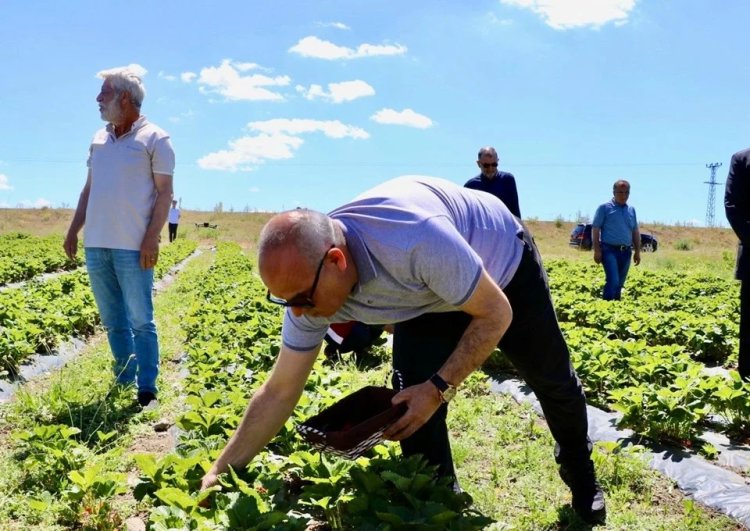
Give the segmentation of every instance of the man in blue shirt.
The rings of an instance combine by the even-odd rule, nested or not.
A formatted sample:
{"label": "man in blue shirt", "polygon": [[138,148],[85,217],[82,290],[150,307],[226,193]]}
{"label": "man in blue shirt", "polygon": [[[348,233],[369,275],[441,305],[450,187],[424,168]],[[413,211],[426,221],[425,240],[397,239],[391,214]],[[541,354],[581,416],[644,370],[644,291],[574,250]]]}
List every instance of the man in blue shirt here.
{"label": "man in blue shirt", "polygon": [[614,183],[613,190],[613,199],[599,206],[596,211],[592,224],[592,240],[594,251],[594,262],[603,265],[606,279],[603,294],[603,300],[620,300],[621,294],[629,268],[631,256],[636,266],[640,264],[640,234],[635,209],[627,204],[630,191],[630,184],[624,180],[619,180]]}
{"label": "man in blue shirt", "polygon": [[287,307],[282,327],[282,345],[272,374],[254,395],[239,427],[201,484],[209,488],[229,466],[244,466],[284,424],[299,399],[330,323],[353,320],[373,324],[394,323],[393,364],[405,386],[392,401],[407,404],[407,412],[385,432],[386,438],[400,441],[405,455],[422,453],[442,476],[455,478],[446,418],[448,404],[465,378],[482,364],[498,344],[539,398],[549,427],[557,444],[555,453],[561,476],[573,493],[573,507],[587,522],[601,521],[605,515],[604,495],[595,478],[588,435],[585,397],[555,315],[545,273],[531,238],[503,203],[492,195],[463,188],[447,181],[422,177],[396,179],[382,184],[327,215],[309,210],[294,210],[274,216],[262,230],[258,244],[258,271],[268,290],[268,300]]}
{"label": "man in blue shirt", "polygon": [[468,188],[483,191],[491,194],[501,200],[516,217],[521,218],[517,189],[514,177],[511,173],[498,171],[499,158],[495,149],[489,145],[480,149],[478,155],[477,165],[480,169],[480,174],[466,182],[464,186]]}

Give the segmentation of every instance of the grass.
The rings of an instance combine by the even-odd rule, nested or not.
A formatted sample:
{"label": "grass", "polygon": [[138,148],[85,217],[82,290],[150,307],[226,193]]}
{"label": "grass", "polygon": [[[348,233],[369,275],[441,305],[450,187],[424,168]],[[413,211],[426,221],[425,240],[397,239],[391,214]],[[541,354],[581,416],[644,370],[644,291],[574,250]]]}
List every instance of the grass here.
{"label": "grass", "polygon": [[[553,442],[543,421],[526,406],[518,405],[508,397],[491,394],[479,374],[473,376],[451,407],[449,423],[459,478],[463,488],[473,496],[477,510],[497,520],[491,529],[587,529],[570,510],[570,493],[558,477],[552,453]],[[28,494],[18,490],[25,466],[13,456],[11,433],[43,421],[57,420],[77,425],[88,431],[116,429],[119,433],[106,457],[108,469],[135,474],[131,453],[147,449],[167,452],[169,444],[155,444],[151,423],[157,414],[130,412],[133,397],[128,394],[110,394],[110,357],[104,336],[97,336],[78,359],[48,377],[32,382],[10,403],[0,407],[0,529],[59,529],[52,513],[40,516],[28,506]],[[610,446],[597,445],[594,461],[607,494],[609,522],[599,529],[680,530],[730,530],[743,528],[738,523],[690,501],[676,489],[672,482],[648,468],[635,451],[621,452]],[[697,268],[729,278],[733,270],[736,239],[729,229],[704,229],[655,225],[642,227],[660,239],[657,253],[644,253],[642,267],[654,270]],[[194,301],[180,289],[179,280],[155,300],[162,355],[160,406],[157,416],[174,419],[180,409],[180,383],[175,365],[169,361],[183,351],[184,337],[179,325],[184,309]],[[179,236],[200,239],[205,249],[217,240],[234,240],[252,253],[260,228],[270,215],[253,213],[213,213],[184,211]],[[39,235],[64,233],[73,213],[69,210],[5,210],[0,210],[0,233],[18,231]],[[560,221],[528,223],[544,258],[592,261],[591,252],[582,252],[567,246],[568,236],[574,224]],[[387,353],[381,352],[382,358],[357,366],[346,357],[337,366],[354,388],[368,383],[382,385],[387,381],[390,363]],[[212,257],[206,252],[192,262],[181,275],[197,274],[207,269]],[[123,517],[136,514],[140,509],[130,496],[119,497],[116,507]],[[691,250],[675,250],[675,243],[683,239],[691,241]],[[195,223],[217,224],[217,229],[196,228]]]}

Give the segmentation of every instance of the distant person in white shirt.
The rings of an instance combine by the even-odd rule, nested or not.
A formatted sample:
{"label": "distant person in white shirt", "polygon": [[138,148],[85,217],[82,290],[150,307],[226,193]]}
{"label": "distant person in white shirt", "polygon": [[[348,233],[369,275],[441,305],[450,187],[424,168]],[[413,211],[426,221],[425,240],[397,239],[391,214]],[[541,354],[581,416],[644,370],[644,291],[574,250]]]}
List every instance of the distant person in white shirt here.
{"label": "distant person in white shirt", "polygon": [[173,199],[172,205],[169,211],[168,220],[169,242],[173,242],[177,237],[177,230],[179,221],[181,215],[180,210],[177,206],[177,201]]}

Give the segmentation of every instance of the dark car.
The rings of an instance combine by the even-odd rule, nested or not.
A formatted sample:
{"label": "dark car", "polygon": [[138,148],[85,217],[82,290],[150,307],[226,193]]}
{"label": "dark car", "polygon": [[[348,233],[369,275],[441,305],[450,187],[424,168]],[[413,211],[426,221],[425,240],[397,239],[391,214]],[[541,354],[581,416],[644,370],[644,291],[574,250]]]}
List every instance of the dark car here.
{"label": "dark car", "polygon": [[[581,250],[592,250],[592,224],[588,224],[578,223],[571,233],[569,243],[572,246],[577,247]],[[652,234],[641,232],[641,249],[645,252],[655,252],[658,247],[658,241]]]}

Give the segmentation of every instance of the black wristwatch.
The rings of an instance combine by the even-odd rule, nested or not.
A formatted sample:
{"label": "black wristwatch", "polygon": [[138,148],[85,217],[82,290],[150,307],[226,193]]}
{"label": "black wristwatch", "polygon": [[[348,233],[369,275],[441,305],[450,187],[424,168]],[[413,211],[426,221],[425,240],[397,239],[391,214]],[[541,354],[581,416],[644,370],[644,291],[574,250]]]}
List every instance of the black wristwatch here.
{"label": "black wristwatch", "polygon": [[439,374],[436,373],[431,376],[429,380],[438,390],[440,394],[442,402],[447,404],[456,396],[457,390],[455,386],[445,381]]}

